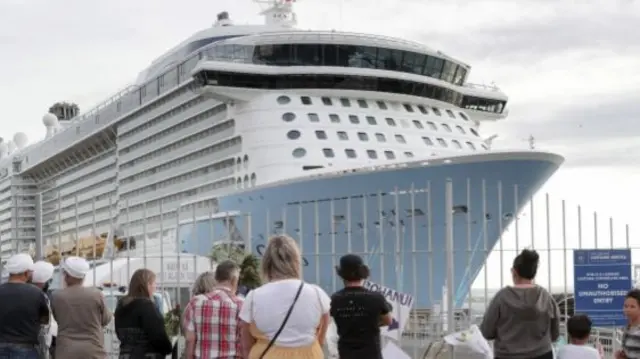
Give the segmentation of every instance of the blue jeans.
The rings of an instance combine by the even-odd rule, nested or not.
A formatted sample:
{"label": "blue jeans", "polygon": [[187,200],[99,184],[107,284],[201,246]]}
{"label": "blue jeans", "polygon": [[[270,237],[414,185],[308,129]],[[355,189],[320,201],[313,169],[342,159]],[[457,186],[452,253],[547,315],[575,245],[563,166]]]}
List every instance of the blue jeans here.
{"label": "blue jeans", "polygon": [[31,346],[19,344],[7,343],[0,343],[0,359],[39,359],[40,357],[38,351],[35,346]]}

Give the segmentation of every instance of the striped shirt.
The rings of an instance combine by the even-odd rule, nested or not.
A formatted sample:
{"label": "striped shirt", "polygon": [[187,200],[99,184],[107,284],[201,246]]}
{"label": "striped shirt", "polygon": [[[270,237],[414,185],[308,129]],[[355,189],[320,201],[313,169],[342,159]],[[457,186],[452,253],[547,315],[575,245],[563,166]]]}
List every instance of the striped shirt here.
{"label": "striped shirt", "polygon": [[626,328],[623,336],[622,343],[622,347],[625,354],[628,359],[640,359],[640,325],[634,325]]}

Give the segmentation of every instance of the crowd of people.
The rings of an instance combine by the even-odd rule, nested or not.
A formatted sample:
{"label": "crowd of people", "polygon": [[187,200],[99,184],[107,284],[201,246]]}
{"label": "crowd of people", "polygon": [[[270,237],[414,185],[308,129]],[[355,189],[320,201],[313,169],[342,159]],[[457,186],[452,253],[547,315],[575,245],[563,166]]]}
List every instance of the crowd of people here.
{"label": "crowd of people", "polygon": [[[240,267],[233,261],[218,262],[215,271],[202,273],[197,278],[180,324],[186,340],[185,359],[321,359],[328,327],[333,319],[338,334],[337,355],[340,359],[382,359],[380,328],[392,322],[392,307],[381,294],[364,288],[363,283],[369,276],[369,269],[360,256],[349,254],[342,256],[335,273],[343,280],[344,288],[329,296],[323,289],[302,279],[302,257],[295,240],[280,234],[269,239],[261,263],[261,272],[266,283],[252,290],[244,297],[238,294]],[[47,288],[55,271],[52,265],[43,261],[35,263],[27,254],[17,254],[9,259],[4,268],[10,274],[8,283],[0,285],[0,359],[56,358],[61,359],[106,359],[103,329],[113,318],[116,334],[120,342],[119,359],[160,359],[172,354],[174,345],[166,331],[163,318],[152,298],[156,288],[156,274],[146,268],[133,272],[126,294],[119,301],[112,315],[99,288],[83,286],[83,281],[90,269],[86,259],[68,256],[61,264],[64,287],[47,296]],[[539,261],[536,251],[525,250],[515,258],[512,269],[513,285],[504,288],[492,299],[480,327],[481,335],[494,342],[494,357],[501,359],[553,359],[552,345],[560,336],[560,316],[558,305],[547,291],[534,283]],[[585,315],[575,315],[566,322],[570,341],[557,354],[558,359],[600,359],[600,352],[588,345],[592,322]],[[625,300],[624,311],[629,321],[621,348],[615,355],[617,359],[640,359],[640,290],[631,290]]]}
{"label": "crowd of people", "polygon": [[[485,339],[493,341],[493,351],[496,359],[554,359],[553,343],[557,342],[560,337],[560,325],[562,318],[558,305],[550,293],[544,288],[535,284],[535,279],[539,263],[539,256],[536,251],[524,249],[514,260],[511,270],[513,285],[501,289],[492,299],[483,317],[480,330]],[[561,359],[604,359],[604,353],[589,343],[592,323],[588,315],[576,314],[566,320],[569,343],[558,350],[554,357]],[[640,359],[640,290],[632,289],[626,295],[623,310],[628,322],[622,341],[622,346],[614,353],[615,359]]]}

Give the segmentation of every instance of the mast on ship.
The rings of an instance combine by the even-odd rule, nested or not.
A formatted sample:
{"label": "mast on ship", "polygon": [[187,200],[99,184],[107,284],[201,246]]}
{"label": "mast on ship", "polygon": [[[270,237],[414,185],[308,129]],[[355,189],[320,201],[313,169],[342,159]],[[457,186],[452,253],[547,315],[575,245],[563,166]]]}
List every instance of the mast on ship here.
{"label": "mast on ship", "polygon": [[297,18],[292,6],[295,0],[254,0],[254,2],[267,5],[267,8],[260,13],[265,17],[265,25],[272,25],[290,27],[295,27],[297,24]]}

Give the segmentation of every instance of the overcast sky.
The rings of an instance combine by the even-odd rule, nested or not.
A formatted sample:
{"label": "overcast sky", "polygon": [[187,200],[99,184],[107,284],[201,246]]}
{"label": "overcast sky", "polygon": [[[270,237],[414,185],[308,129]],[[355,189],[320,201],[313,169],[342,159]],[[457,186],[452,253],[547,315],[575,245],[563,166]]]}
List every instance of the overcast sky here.
{"label": "overcast sky", "polygon": [[[499,133],[495,148],[526,148],[528,136],[535,136],[537,148],[563,154],[568,161],[544,188],[556,199],[565,198],[574,205],[578,203],[616,219],[616,223],[631,222],[638,217],[634,205],[640,201],[640,140],[640,40],[640,3],[632,0],[592,0],[586,1],[540,0],[497,1],[465,0],[396,1],[380,0],[373,7],[370,0],[304,0],[297,3],[300,28],[329,29],[376,33],[420,41],[472,65],[471,81],[498,84],[510,97],[508,119],[499,123],[485,125],[482,132],[486,136]],[[212,24],[218,11],[228,10],[235,23],[257,23],[259,6],[248,0],[118,0],[102,1],[70,0],[2,0],[0,4],[0,63],[2,70],[0,100],[4,109],[0,135],[8,139],[17,131],[25,131],[32,140],[43,137],[45,131],[40,119],[52,103],[62,100],[74,101],[85,111],[125,87],[155,58],[193,33]],[[635,247],[640,247],[636,232]]]}

